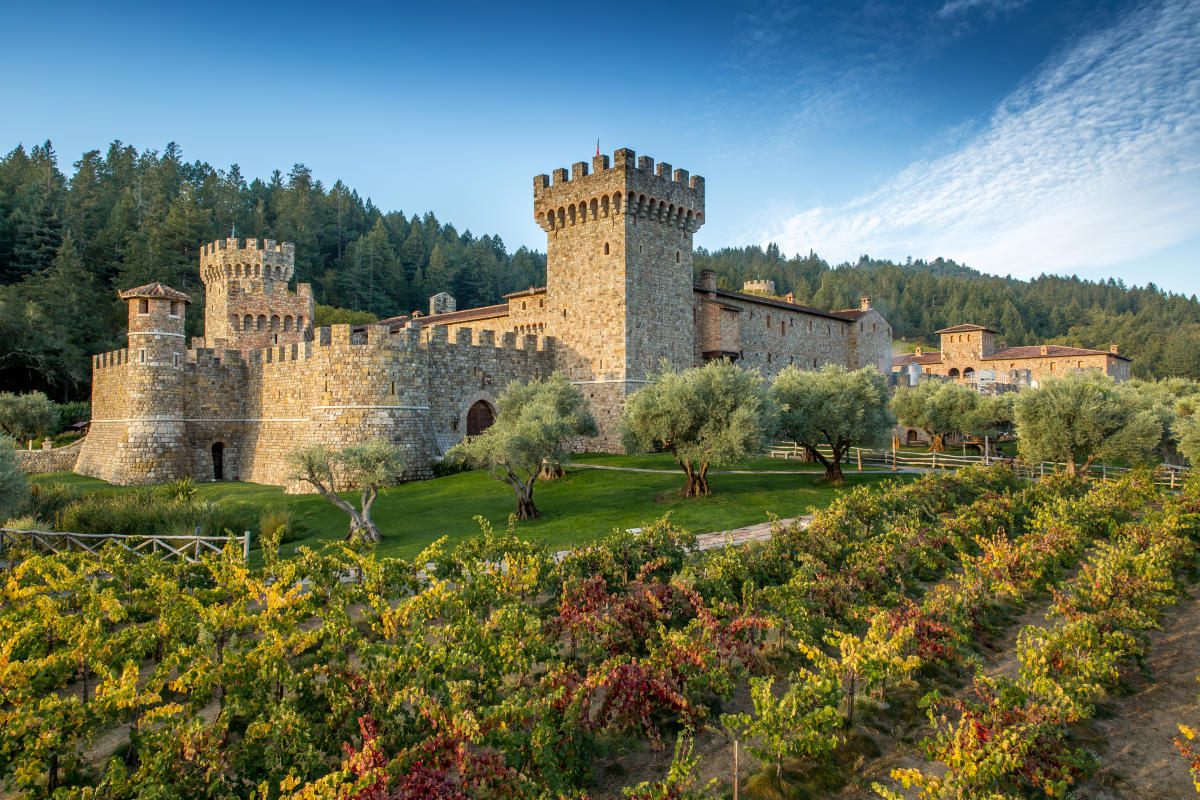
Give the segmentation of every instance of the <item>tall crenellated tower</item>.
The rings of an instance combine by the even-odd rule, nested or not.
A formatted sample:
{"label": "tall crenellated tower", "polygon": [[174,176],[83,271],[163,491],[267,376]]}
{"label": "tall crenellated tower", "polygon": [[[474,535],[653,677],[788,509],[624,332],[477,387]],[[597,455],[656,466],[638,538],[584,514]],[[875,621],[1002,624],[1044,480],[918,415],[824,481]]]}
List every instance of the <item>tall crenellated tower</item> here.
{"label": "tall crenellated tower", "polygon": [[606,154],[595,156],[590,169],[584,161],[573,164],[570,176],[561,168],[534,178],[534,210],[536,222],[547,232],[546,332],[557,339],[557,363],[590,399],[602,431],[597,445],[608,450],[618,446],[616,424],[628,394],[642,387],[663,359],[676,368],[691,367],[693,356],[693,309],[692,239],[704,220],[704,179],[646,156],[636,158],[633,150],[619,149],[611,162]]}
{"label": "tall crenellated tower", "polygon": [[314,308],[310,284],[298,284],[295,292],[289,290],[288,285],[294,274],[294,245],[267,239],[261,244],[256,238],[247,238],[243,247],[239,238],[228,238],[202,246],[200,272],[206,288],[205,327],[205,347],[253,350],[311,340]]}

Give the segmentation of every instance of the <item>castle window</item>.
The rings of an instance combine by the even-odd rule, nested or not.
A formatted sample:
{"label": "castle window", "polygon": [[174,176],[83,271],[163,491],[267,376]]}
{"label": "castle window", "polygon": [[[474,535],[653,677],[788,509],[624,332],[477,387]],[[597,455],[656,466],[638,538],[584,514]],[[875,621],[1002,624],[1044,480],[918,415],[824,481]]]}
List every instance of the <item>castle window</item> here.
{"label": "castle window", "polygon": [[267,317],[264,315],[258,315],[256,323],[256,329],[259,331],[265,331],[267,328]]}
{"label": "castle window", "polygon": [[972,336],[971,334],[967,334],[967,338],[966,336],[968,342],[972,341]]}
{"label": "castle window", "polygon": [[283,319],[283,331],[291,331],[293,323],[293,319],[290,315],[286,315]]}
{"label": "castle window", "polygon": [[174,366],[178,367],[179,365],[179,356],[178,354],[174,354],[173,358],[173,362]]}
{"label": "castle window", "polygon": [[768,314],[766,317],[766,328],[770,329],[771,321],[771,316]]}
{"label": "castle window", "polygon": [[145,350],[143,350],[145,349],[139,350],[139,361],[144,363],[146,359],[145,356]]}
{"label": "castle window", "polygon": [[277,333],[273,334],[273,344],[278,344],[279,340],[279,335],[280,334]]}
{"label": "castle window", "polygon": [[785,323],[784,321],[780,321],[780,336],[784,336],[785,334]]}
{"label": "castle window", "polygon": [[545,307],[544,306],[544,299],[539,299],[539,308]]}
{"label": "castle window", "polygon": [[1084,366],[1084,363],[1081,359],[1078,363],[1078,367],[1081,368],[1085,367]]}
{"label": "castle window", "polygon": [[769,365],[772,361],[772,355],[769,351],[767,354],[767,362]]}
{"label": "castle window", "polygon": [[1051,372],[1055,371],[1056,369],[1056,363],[1052,361],[1049,368]]}
{"label": "castle window", "polygon": [[604,252],[605,256],[610,254],[610,246],[608,242],[605,242],[604,247]]}
{"label": "castle window", "polygon": [[391,396],[396,394],[396,386],[395,381],[391,381],[390,386],[390,392]]}
{"label": "castle window", "polygon": [[179,317],[182,303],[179,301],[171,301],[170,306],[170,315],[174,317]]}
{"label": "castle window", "polygon": [[526,301],[522,301],[522,302],[521,306],[522,310],[526,310]]}
{"label": "castle window", "polygon": [[276,331],[280,329],[281,323],[279,315],[273,315],[270,319],[270,328],[272,331]]}
{"label": "castle window", "polygon": [[676,256],[676,262],[679,263],[680,263],[680,253],[681,252],[677,251]]}
{"label": "castle window", "polygon": [[817,368],[818,364],[817,358],[816,360],[814,357],[813,362],[813,367],[814,369]]}
{"label": "castle window", "polygon": [[810,333],[813,331],[813,323],[810,319],[808,322],[808,329]]}
{"label": "castle window", "polygon": [[246,314],[243,319],[242,330],[248,331],[253,329],[253,318],[250,314]]}
{"label": "castle window", "polygon": [[149,314],[149,306],[148,299],[142,299],[138,300],[138,314]]}

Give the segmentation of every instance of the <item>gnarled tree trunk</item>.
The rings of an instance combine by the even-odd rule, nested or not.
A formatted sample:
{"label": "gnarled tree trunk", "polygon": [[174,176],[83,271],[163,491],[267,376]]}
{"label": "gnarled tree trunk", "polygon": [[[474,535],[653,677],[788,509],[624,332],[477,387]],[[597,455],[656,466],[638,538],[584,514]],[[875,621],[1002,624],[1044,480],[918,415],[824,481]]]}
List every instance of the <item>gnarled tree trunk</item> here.
{"label": "gnarled tree trunk", "polygon": [[707,480],[708,462],[702,462],[698,470],[689,459],[676,459],[684,470],[687,477],[687,481],[684,488],[679,491],[680,496],[691,498],[705,496],[712,494]]}

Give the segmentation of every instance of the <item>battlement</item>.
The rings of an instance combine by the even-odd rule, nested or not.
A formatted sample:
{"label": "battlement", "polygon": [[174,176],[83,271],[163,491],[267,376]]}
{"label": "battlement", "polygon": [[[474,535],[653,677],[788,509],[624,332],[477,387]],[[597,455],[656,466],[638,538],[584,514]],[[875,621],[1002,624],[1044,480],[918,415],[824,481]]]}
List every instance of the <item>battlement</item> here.
{"label": "battlement", "polygon": [[259,239],[255,237],[229,237],[201,246],[201,256],[206,257],[223,252],[239,251],[239,250],[271,252],[280,253],[294,258],[294,244],[289,242],[278,243],[271,239]]}
{"label": "battlement", "polygon": [[242,238],[231,237],[201,246],[200,271],[203,281],[207,284],[220,284],[228,280],[255,280],[285,282],[290,281],[294,271],[294,243],[286,242],[279,243],[272,239]]}
{"label": "battlement", "polygon": [[703,224],[705,179],[664,162],[657,163],[649,156],[637,157],[633,150],[624,148],[616,150],[611,162],[606,154],[592,158],[591,167],[583,161],[573,164],[570,173],[564,168],[555,169],[550,176],[543,174],[534,177],[534,208],[536,221],[547,232],[558,230],[580,223],[629,214],[682,228],[692,233]]}

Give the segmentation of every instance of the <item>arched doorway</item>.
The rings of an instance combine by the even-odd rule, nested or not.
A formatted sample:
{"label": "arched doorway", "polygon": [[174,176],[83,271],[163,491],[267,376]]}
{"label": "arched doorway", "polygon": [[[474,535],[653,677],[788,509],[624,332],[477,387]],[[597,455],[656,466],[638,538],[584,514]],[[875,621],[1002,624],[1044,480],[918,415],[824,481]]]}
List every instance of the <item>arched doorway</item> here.
{"label": "arched doorway", "polygon": [[918,445],[919,441],[918,434],[916,430],[911,428],[907,431],[906,440],[906,444],[912,446]]}
{"label": "arched doorway", "polygon": [[959,375],[959,370],[956,368],[951,368],[948,372],[948,377],[954,379],[958,379]]}
{"label": "arched doorway", "polygon": [[972,367],[964,368],[962,375],[963,379],[969,381],[975,379],[975,371]]}
{"label": "arched doorway", "polygon": [[466,432],[468,436],[476,436],[494,424],[494,415],[490,404],[483,400],[479,400],[469,408],[467,416],[467,428]]}
{"label": "arched doorway", "polygon": [[217,442],[212,445],[211,449],[213,468],[213,474],[214,480],[219,481],[224,480],[224,463],[223,465],[224,446],[222,442]]}

